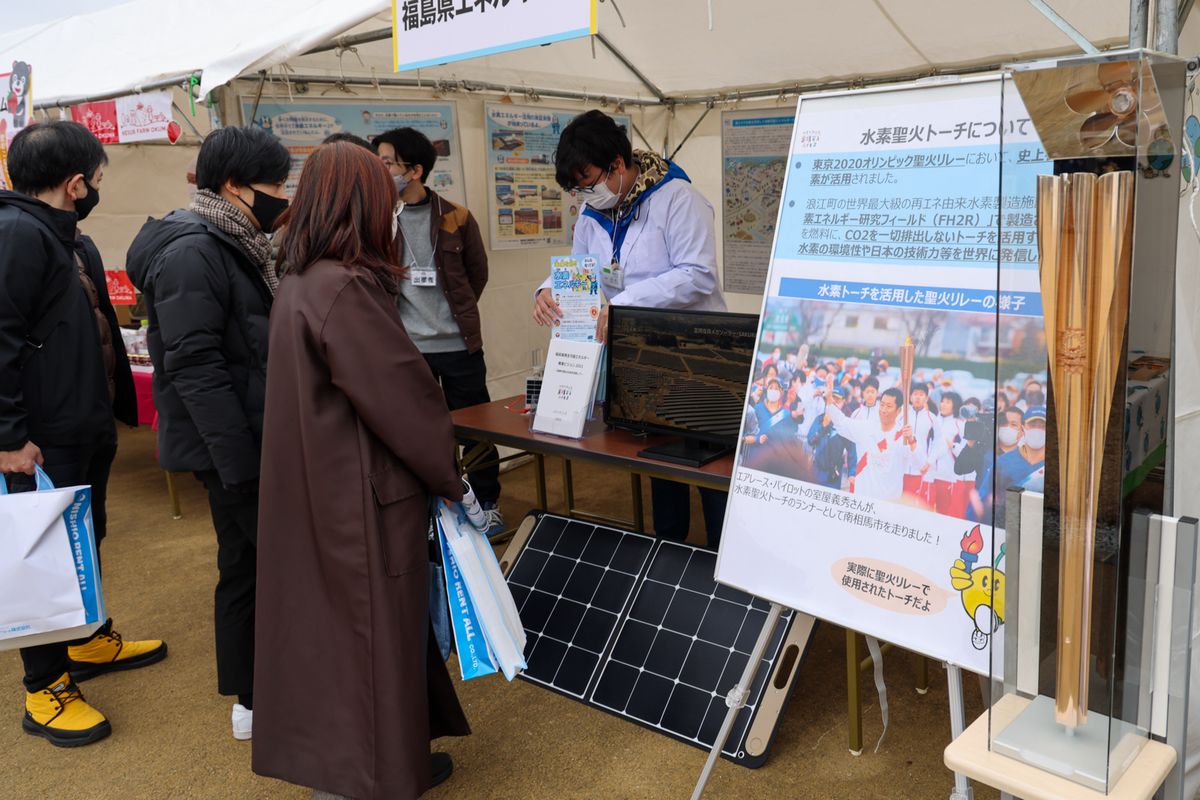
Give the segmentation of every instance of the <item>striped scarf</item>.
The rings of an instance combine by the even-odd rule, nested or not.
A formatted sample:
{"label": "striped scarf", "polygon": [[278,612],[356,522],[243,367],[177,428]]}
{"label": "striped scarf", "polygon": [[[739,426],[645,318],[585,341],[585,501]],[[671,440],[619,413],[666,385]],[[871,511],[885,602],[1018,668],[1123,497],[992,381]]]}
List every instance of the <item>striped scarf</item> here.
{"label": "striped scarf", "polygon": [[202,188],[196,192],[190,209],[205,220],[233,238],[250,259],[259,269],[265,283],[273,297],[279,285],[271,243],[267,236],[253,224],[244,212],[218,194]]}

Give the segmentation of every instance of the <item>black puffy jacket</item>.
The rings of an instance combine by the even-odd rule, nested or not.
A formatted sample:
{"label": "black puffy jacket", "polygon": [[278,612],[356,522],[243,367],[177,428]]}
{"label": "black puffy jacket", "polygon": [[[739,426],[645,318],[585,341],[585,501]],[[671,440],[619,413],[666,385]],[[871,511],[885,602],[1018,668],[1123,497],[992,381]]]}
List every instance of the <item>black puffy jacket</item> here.
{"label": "black puffy jacket", "polygon": [[[98,252],[87,237],[77,237],[77,214],[54,208],[37,199],[11,191],[0,191],[0,450],[17,450],[30,441],[41,447],[75,447],[115,439],[114,415],[131,426],[137,424],[134,388]],[[97,289],[100,307],[113,333],[115,402],[110,400],[99,334],[90,303],[81,285],[73,253],[77,248]],[[46,320],[48,326],[41,337],[34,335]],[[38,339],[38,348],[27,345],[29,339]]]}
{"label": "black puffy jacket", "polygon": [[272,297],[260,271],[234,239],[189,210],[178,210],[161,220],[149,219],[130,246],[126,267],[131,279],[144,296],[149,320],[148,347],[154,367],[154,396],[159,415],[159,463],[170,472],[216,470],[225,486],[244,484],[258,479],[265,394],[269,315]]}

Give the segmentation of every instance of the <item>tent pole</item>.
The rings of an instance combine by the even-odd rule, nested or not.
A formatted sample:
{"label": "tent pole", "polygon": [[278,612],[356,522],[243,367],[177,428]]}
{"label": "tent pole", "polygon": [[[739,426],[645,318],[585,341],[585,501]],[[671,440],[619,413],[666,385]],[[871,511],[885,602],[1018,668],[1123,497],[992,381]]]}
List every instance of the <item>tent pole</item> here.
{"label": "tent pole", "polygon": [[257,111],[259,107],[267,75],[266,70],[260,70],[260,77],[249,119],[245,124],[253,125],[257,116]]}
{"label": "tent pole", "polygon": [[1154,49],[1162,53],[1173,54],[1178,53],[1179,23],[1180,14],[1179,5],[1179,0],[1156,0],[1156,12]]}
{"label": "tent pole", "polygon": [[1085,52],[1091,54],[1099,53],[1099,49],[1095,46],[1075,28],[1060,15],[1044,0],[1027,0],[1030,4],[1071,39]]}
{"label": "tent pole", "polygon": [[642,83],[657,99],[661,104],[669,104],[673,102],[652,82],[622,53],[602,34],[597,33],[595,38]]}
{"label": "tent pole", "polygon": [[[430,90],[437,89],[446,92],[457,90],[472,92],[488,92],[502,95],[514,93],[514,86],[475,81],[442,81],[426,79],[422,81],[406,78],[374,78],[347,76],[343,78],[336,76],[293,74],[288,77],[293,84],[302,83],[321,85],[328,84],[333,85],[405,88]],[[553,89],[546,89],[535,87],[524,87],[524,90],[541,98],[554,98],[596,103],[603,105],[620,104],[631,106],[642,106],[657,107],[661,104],[656,100]]]}
{"label": "tent pole", "polygon": [[64,99],[53,102],[38,103],[35,98],[34,110],[43,110],[53,108],[66,108],[73,105],[108,100],[129,95],[169,88],[186,88],[187,81],[193,75],[197,75],[197,72],[189,72],[176,77],[153,82],[115,92],[91,96],[82,96]]}
{"label": "tent pole", "polygon": [[1149,16],[1149,8],[1150,0],[1130,0],[1130,24],[1129,45],[1131,49],[1146,48]]}
{"label": "tent pole", "polygon": [[1184,0],[1180,5],[1178,19],[1178,28],[1181,32],[1194,5],[1194,0]]}
{"label": "tent pole", "polygon": [[706,107],[704,111],[695,123],[679,143],[668,158],[668,160],[673,160],[678,153],[691,137],[712,109],[714,105],[710,103]]}

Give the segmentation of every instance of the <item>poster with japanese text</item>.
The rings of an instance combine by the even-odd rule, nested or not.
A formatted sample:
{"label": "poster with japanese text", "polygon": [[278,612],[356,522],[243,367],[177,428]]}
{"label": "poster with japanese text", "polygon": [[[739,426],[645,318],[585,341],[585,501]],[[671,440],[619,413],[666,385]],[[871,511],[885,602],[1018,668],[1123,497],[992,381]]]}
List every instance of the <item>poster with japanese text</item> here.
{"label": "poster with japanese text", "polygon": [[761,110],[725,111],[722,115],[723,200],[723,279],[725,292],[760,294],[764,288],[795,115],[791,109],[783,113]]}
{"label": "poster with japanese text", "polygon": [[292,166],[287,185],[288,197],[292,196],[305,160],[330,133],[349,132],[371,141],[379,134],[395,128],[411,127],[419,131],[431,140],[438,155],[437,163],[425,184],[452,202],[465,206],[466,202],[464,176],[455,103],[451,102],[352,100],[302,100],[290,102],[260,101],[252,122],[250,118],[254,105],[253,98],[242,98],[243,120],[270,131],[281,140],[292,154]]}
{"label": "poster with japanese text", "polygon": [[[583,206],[582,198],[571,192],[565,192],[555,181],[554,156],[562,129],[582,111],[498,103],[485,105],[489,202],[489,223],[492,249],[514,249],[543,246],[571,246],[573,231]],[[630,117],[623,115],[611,115],[627,133],[631,130]]]}
{"label": "poster with japanese text", "polygon": [[596,331],[601,309],[601,297],[599,289],[599,255],[557,256],[551,258],[551,280],[550,289],[562,315],[554,325],[552,337],[578,341],[596,341]]}
{"label": "poster with japanese text", "polygon": [[4,101],[0,106],[0,189],[11,189],[11,184],[7,167],[7,150],[14,137],[32,121],[33,103],[31,89],[31,67],[28,63],[17,60],[12,63],[8,71],[0,74],[0,90]]}
{"label": "poster with japanese text", "polygon": [[[1038,350],[1041,325],[1035,221],[1036,174],[1052,171],[1015,92],[1006,93],[1003,118],[999,79],[831,95],[800,100],[794,127],[717,571],[717,579],[776,602],[976,672],[1000,674],[1005,560],[1002,531],[992,531],[991,469],[995,432],[997,346],[1011,369],[1021,361],[1014,355],[1029,349],[1025,378],[1045,369],[1045,349]],[[997,342],[998,309],[1012,338]],[[1033,428],[1038,409],[1023,412]],[[1005,189],[1001,192],[1001,133]],[[1008,277],[998,291],[1000,265]]]}
{"label": "poster with japanese text", "polygon": [[392,0],[393,58],[395,72],[413,70],[591,35],[597,32],[597,0],[450,0]]}

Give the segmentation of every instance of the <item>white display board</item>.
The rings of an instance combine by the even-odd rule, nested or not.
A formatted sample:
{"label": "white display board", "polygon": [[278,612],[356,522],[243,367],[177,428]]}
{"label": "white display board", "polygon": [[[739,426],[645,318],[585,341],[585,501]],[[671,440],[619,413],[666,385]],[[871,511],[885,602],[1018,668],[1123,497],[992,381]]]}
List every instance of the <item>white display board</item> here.
{"label": "white display board", "polygon": [[596,34],[596,0],[393,0],[393,57],[396,71],[413,70]]}
{"label": "white display board", "polygon": [[[564,190],[556,183],[554,158],[561,132],[582,111],[498,103],[485,104],[485,130],[487,142],[487,168],[489,199],[489,224],[491,248],[497,250],[544,246],[570,246],[573,240],[573,231],[583,207],[582,197]],[[629,134],[632,129],[629,115],[611,114],[612,118]]]}
{"label": "white display board", "polygon": [[[738,449],[716,579],[798,610],[976,672],[1001,670],[997,634],[1003,621],[1004,551],[988,524],[992,516],[955,485],[952,452],[969,432],[959,416],[945,420],[910,409],[913,436],[898,435],[903,422],[881,423],[887,404],[902,406],[887,390],[899,383],[900,347],[910,335],[914,341],[914,380],[934,384],[934,402],[950,392],[992,404],[997,310],[1037,322],[1040,312],[1035,224],[1035,175],[1051,170],[1015,92],[1005,93],[1006,113],[1001,123],[1001,83],[995,79],[813,97],[799,102],[765,295],[745,425]],[[823,364],[833,363],[832,380],[845,390],[862,374],[875,372],[882,393],[879,402],[832,426],[853,449],[833,457],[838,445],[824,425],[824,394],[812,388]],[[792,374],[787,357],[798,354],[809,361],[808,382],[783,387],[785,401],[801,416],[772,414],[757,398],[765,363]],[[997,247],[1004,262],[1005,292],[997,293]],[[928,463],[943,482],[929,487],[920,469]],[[1005,152],[1003,202],[1000,188],[1001,128]],[[1000,243],[1000,214],[1007,215]]]}
{"label": "white display board", "polygon": [[269,130],[279,138],[293,156],[287,187],[288,196],[292,197],[304,162],[329,134],[347,131],[371,142],[379,134],[394,128],[412,127],[427,136],[438,152],[437,163],[425,184],[447,199],[462,206],[466,204],[464,175],[456,108],[453,102],[354,100],[302,100],[283,102],[262,100],[258,104],[254,119],[250,119],[254,106],[253,98],[242,97],[242,112],[245,123]]}
{"label": "white display board", "polygon": [[722,112],[723,205],[723,279],[725,292],[761,294],[765,286],[795,115],[792,109],[782,112],[761,110]]}

